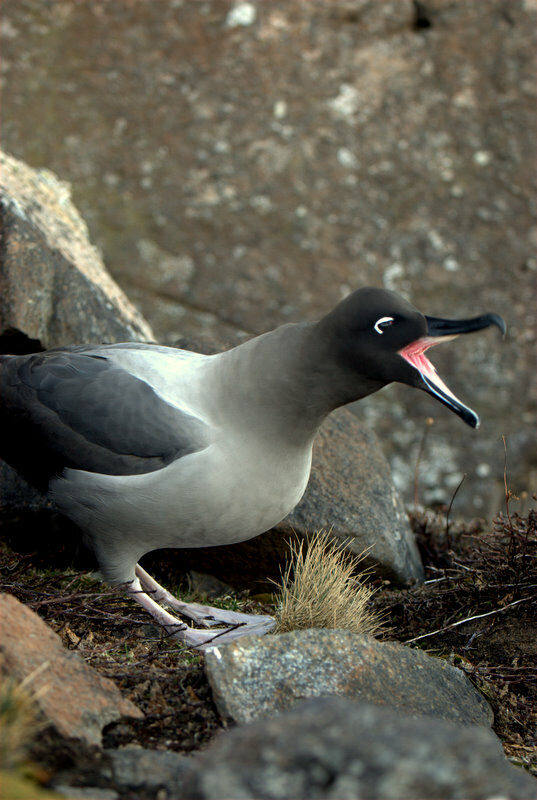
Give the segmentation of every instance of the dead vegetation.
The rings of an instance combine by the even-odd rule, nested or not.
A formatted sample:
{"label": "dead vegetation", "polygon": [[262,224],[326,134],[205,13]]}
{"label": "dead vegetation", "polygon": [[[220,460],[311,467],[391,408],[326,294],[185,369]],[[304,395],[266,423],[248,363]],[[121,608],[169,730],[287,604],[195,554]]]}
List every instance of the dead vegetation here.
{"label": "dead vegetation", "polygon": [[32,688],[33,674],[20,683],[9,677],[0,680],[0,771],[15,768],[22,764],[28,753],[29,745],[39,732],[41,728],[36,707],[36,695]]}
{"label": "dead vegetation", "polygon": [[290,542],[291,557],[282,575],[275,601],[277,625],[276,632],[284,632],[298,629],[319,628],[343,628],[355,633],[375,635],[382,629],[381,615],[371,606],[371,599],[376,590],[359,574],[360,564],[364,556],[354,556],[345,550],[345,542],[336,543],[329,532],[318,531],[314,533],[306,546],[304,540],[295,540]]}
{"label": "dead vegetation", "polygon": [[447,658],[466,673],[491,704],[495,716],[494,729],[502,740],[507,756],[537,774],[537,511],[531,509],[526,517],[508,513],[499,515],[490,527],[478,522],[468,525],[460,524],[447,531],[445,517],[428,513],[414,514],[412,520],[425,562],[427,579],[424,585],[406,590],[387,590],[376,595],[375,604],[389,615],[392,630],[400,641],[423,648],[432,655]]}

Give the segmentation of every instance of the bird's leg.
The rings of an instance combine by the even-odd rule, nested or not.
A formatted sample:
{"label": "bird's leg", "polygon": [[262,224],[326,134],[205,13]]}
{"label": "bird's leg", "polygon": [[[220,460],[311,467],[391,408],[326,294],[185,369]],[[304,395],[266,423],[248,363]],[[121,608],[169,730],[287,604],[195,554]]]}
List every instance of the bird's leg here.
{"label": "bird's leg", "polygon": [[171,634],[188,644],[195,646],[204,642],[207,636],[206,632],[199,632],[203,634],[203,641],[197,636],[198,632],[189,628],[187,624],[179,620],[163,608],[151,597],[143,590],[139,580],[136,578],[127,585],[126,590],[129,596],[136,600],[151,616]]}
{"label": "bird's leg", "polygon": [[135,569],[136,575],[146,592],[150,593],[156,602],[163,602],[198,624],[208,627],[223,624],[232,625],[251,626],[266,625],[265,631],[272,629],[275,624],[274,618],[268,616],[242,613],[220,609],[195,603],[185,603],[177,599],[145,571],[138,563]]}
{"label": "bird's leg", "polygon": [[[266,633],[272,625],[267,628],[267,624],[236,625],[232,627],[213,631],[199,630],[191,628],[164,609],[150,596],[143,589],[139,579],[136,578],[127,585],[127,593],[134,599],[170,634],[180,641],[195,648],[202,649],[226,643],[247,634],[259,634]],[[274,623],[272,617],[258,617],[257,619],[269,620]]]}

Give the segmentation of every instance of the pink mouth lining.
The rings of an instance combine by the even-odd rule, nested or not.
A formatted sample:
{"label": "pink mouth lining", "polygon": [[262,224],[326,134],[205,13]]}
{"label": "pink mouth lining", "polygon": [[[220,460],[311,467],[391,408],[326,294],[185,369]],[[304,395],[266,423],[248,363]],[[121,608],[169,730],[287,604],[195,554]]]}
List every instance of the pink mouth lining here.
{"label": "pink mouth lining", "polygon": [[444,336],[440,338],[426,336],[416,340],[400,350],[399,354],[433,384],[459,403],[458,399],[442,380],[433,365],[424,354],[426,350],[433,346],[456,338],[457,334],[449,336]]}

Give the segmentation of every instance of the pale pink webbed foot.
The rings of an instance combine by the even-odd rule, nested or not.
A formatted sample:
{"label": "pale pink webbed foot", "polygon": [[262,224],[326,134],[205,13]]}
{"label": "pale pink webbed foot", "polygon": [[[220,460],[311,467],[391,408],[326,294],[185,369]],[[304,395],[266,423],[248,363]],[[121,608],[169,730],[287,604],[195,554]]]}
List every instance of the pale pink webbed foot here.
{"label": "pale pink webbed foot", "polygon": [[[261,635],[270,631],[275,625],[275,620],[269,616],[247,614],[219,609],[194,603],[181,602],[165,589],[137,564],[136,566],[136,578],[127,588],[128,594],[134,599],[170,634],[187,645],[200,649],[205,649],[209,646],[226,643],[242,636],[254,634]],[[214,628],[211,631],[191,628],[160,605],[164,603],[205,628]],[[228,627],[215,628],[221,624]]]}

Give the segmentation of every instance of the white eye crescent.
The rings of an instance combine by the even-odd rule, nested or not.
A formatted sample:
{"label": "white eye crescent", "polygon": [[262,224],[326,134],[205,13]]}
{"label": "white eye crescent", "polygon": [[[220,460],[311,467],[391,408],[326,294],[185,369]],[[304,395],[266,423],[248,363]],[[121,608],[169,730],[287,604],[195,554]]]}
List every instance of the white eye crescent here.
{"label": "white eye crescent", "polygon": [[374,330],[379,334],[383,334],[384,330],[381,330],[381,327],[387,327],[393,323],[394,319],[388,316],[386,316],[378,319],[374,326]]}

